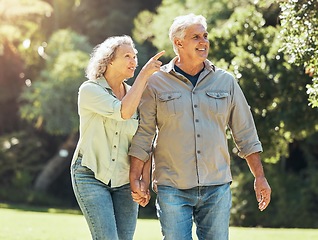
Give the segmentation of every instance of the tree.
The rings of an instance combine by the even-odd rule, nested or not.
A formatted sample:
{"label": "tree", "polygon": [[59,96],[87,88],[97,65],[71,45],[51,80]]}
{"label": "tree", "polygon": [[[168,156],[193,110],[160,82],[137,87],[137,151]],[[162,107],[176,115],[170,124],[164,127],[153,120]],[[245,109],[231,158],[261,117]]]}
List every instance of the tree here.
{"label": "tree", "polygon": [[[205,1],[189,0],[183,1],[163,0],[161,5],[157,9],[156,13],[151,12],[146,10],[139,13],[134,22],[133,36],[139,44],[143,44],[149,42],[157,48],[157,49],[166,51],[165,57],[170,57],[174,55],[174,53],[170,42],[168,38],[168,31],[171,23],[176,16],[192,12],[197,14],[201,14],[207,17],[207,21],[212,25],[216,25],[228,18],[236,5],[237,1],[235,0],[230,3],[225,0],[209,0]],[[149,29],[155,29],[155,31],[149,31]]]}
{"label": "tree", "polygon": [[115,35],[124,35],[122,34],[130,35],[133,27],[133,20],[140,10],[145,8],[148,9],[154,9],[154,4],[159,2],[158,0],[152,1],[134,0],[136,1],[116,0],[81,0],[79,5],[75,9],[76,20],[72,24],[72,28],[76,30],[79,33],[88,36],[93,46],[105,40],[105,38]]}
{"label": "tree", "polygon": [[305,68],[305,72],[312,78],[312,83],[307,85],[307,92],[309,95],[309,102],[312,107],[318,107],[318,58],[317,60],[318,50],[318,2],[313,0],[283,0],[285,1],[280,1],[281,11],[280,17],[282,26],[281,33],[283,41],[284,41],[282,49],[284,52],[290,56],[289,62],[294,63]]}
{"label": "tree", "polygon": [[29,0],[25,1],[15,0],[10,1],[0,0],[0,67],[1,65],[0,79],[0,134],[9,133],[20,128],[19,124],[18,107],[17,99],[22,89],[25,80],[33,76],[33,70],[37,69],[40,59],[37,51],[33,49],[39,45],[40,38],[38,33],[39,25],[43,17],[51,14],[52,8],[48,4],[38,0]]}
{"label": "tree", "polygon": [[[302,68],[288,62],[288,56],[279,51],[281,47],[280,37],[280,25],[274,26],[268,25],[260,8],[250,5],[243,8],[237,8],[226,23],[220,28],[211,30],[210,35],[212,53],[211,57],[217,65],[230,70],[237,78],[251,107],[264,149],[263,157],[268,164],[265,164],[273,190],[273,201],[268,214],[272,214],[279,209],[283,209],[281,203],[293,195],[295,200],[290,201],[291,204],[299,204],[305,212],[309,202],[309,197],[301,204],[294,194],[288,192],[288,183],[283,179],[290,179],[292,183],[298,178],[302,182],[303,176],[299,174],[303,172],[301,168],[297,168],[297,174],[293,175],[286,171],[287,160],[292,160],[294,165],[302,162],[312,166],[311,159],[305,155],[315,155],[314,150],[307,151],[303,156],[292,150],[298,141],[302,142],[311,138],[317,133],[316,127],[317,111],[307,106],[307,96],[304,90],[306,85],[310,82],[310,77],[305,74]],[[252,175],[244,173],[247,168],[242,167],[238,159],[233,162],[235,174],[233,193],[233,211],[237,214],[233,214],[232,219],[233,224],[248,226],[255,226],[258,222],[264,226],[281,226],[287,223],[282,220],[288,215],[294,217],[295,211],[283,212],[284,218],[278,213],[274,218],[278,220],[275,223],[261,215],[253,214],[255,210],[253,205],[254,197],[251,193]],[[308,215],[303,214],[303,223],[308,224]],[[286,192],[285,196],[277,196],[277,190]],[[295,226],[296,221],[289,221],[289,225],[283,226]],[[300,190],[298,186],[294,186],[295,193]],[[312,179],[312,175],[309,170],[307,177]],[[235,165],[239,166],[239,170],[235,169]]]}
{"label": "tree", "polygon": [[33,124],[36,128],[41,128],[52,135],[66,136],[66,139],[59,148],[57,153],[49,160],[47,164],[35,180],[35,189],[45,191],[50,185],[69,164],[68,160],[75,147],[77,139],[78,123],[77,108],[77,92],[80,85],[85,79],[84,70],[88,62],[89,56],[88,52],[92,49],[85,37],[81,36],[70,30],[61,30],[54,33],[50,39],[46,50],[47,60],[45,68],[41,72],[40,77],[33,82],[23,93],[21,99],[23,104],[20,109],[22,118]]}

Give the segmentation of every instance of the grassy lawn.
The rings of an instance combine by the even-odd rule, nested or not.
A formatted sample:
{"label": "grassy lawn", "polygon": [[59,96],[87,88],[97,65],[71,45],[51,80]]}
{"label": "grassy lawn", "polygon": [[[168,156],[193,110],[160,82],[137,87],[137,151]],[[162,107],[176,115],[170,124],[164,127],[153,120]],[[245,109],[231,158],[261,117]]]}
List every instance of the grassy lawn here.
{"label": "grassy lawn", "polygon": [[[89,231],[83,216],[70,211],[62,211],[54,209],[48,209],[41,211],[33,209],[24,209],[20,208],[14,209],[7,208],[0,204],[0,239],[9,240],[91,240]],[[318,239],[318,230],[314,229],[279,229],[257,228],[244,228],[230,227],[230,240],[309,240]],[[137,225],[135,236],[134,240],[160,240],[161,238],[159,221],[155,220],[151,220],[139,219]],[[193,239],[197,239],[195,236]]]}

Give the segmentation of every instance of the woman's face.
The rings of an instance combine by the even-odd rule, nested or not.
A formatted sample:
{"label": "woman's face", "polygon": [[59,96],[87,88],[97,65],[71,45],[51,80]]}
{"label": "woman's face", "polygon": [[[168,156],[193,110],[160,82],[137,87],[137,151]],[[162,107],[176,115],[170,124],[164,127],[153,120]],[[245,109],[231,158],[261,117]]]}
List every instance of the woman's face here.
{"label": "woman's face", "polygon": [[115,75],[119,75],[122,79],[127,79],[133,77],[134,75],[135,70],[137,66],[137,57],[135,52],[132,46],[130,45],[125,44],[118,47],[115,54],[114,58],[111,62],[109,67],[108,68],[111,72],[112,70]]}

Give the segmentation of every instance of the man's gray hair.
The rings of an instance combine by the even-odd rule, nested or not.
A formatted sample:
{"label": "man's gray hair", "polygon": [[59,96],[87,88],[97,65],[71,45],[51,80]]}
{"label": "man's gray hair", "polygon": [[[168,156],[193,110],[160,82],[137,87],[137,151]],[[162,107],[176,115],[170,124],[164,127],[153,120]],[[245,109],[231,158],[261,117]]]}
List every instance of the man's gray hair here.
{"label": "man's gray hair", "polygon": [[188,27],[195,24],[201,24],[207,31],[207,24],[206,19],[204,16],[200,15],[196,15],[192,13],[189,13],[191,14],[179,16],[175,18],[169,30],[169,37],[173,45],[173,49],[176,54],[178,55],[178,51],[177,47],[174,42],[174,39],[177,38],[184,39],[185,35],[185,32]]}
{"label": "man's gray hair", "polygon": [[115,55],[116,52],[119,46],[124,45],[131,45],[137,55],[137,49],[136,51],[135,45],[131,37],[126,35],[122,35],[124,36],[115,36],[107,38],[105,41],[100,44],[97,45],[93,50],[90,60],[86,69],[86,77],[90,80],[95,80],[103,76],[106,70],[109,63],[114,59]]}

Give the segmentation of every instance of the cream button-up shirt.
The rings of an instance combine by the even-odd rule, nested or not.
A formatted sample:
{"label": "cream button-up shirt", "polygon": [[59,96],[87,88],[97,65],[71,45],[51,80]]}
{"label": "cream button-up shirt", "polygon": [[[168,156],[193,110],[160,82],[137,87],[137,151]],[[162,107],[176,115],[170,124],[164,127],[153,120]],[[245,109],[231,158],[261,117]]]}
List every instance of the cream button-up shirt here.
{"label": "cream button-up shirt", "polygon": [[[107,185],[111,179],[111,187],[117,187],[129,183],[129,173],[130,163],[128,155],[128,151],[132,138],[136,131],[138,124],[137,113],[134,114],[131,119],[125,120],[121,118],[121,101],[116,98],[108,84],[103,77],[94,81],[89,80],[80,85],[78,96],[78,112],[80,119],[80,137],[72,159],[73,165],[79,154],[82,154],[82,165],[91,169],[95,174],[96,178]],[[126,93],[131,88],[125,82]]]}
{"label": "cream button-up shirt", "polygon": [[152,150],[152,143],[157,134],[154,150],[154,172],[153,177],[156,184],[170,186],[182,189],[187,189],[200,186],[218,185],[231,182],[230,159],[226,129],[230,129],[234,140],[239,151],[239,156],[243,158],[253,153],[262,151],[262,147],[257,134],[250,108],[237,82],[232,75],[225,71],[215,67],[209,60],[204,61],[205,67],[198,79],[195,87],[190,81],[182,75],[174,71],[174,58],[170,63],[164,66],[149,79],[147,87],[143,94],[139,108],[140,118],[140,124],[132,143],[129,154],[144,161],[148,160]]}

